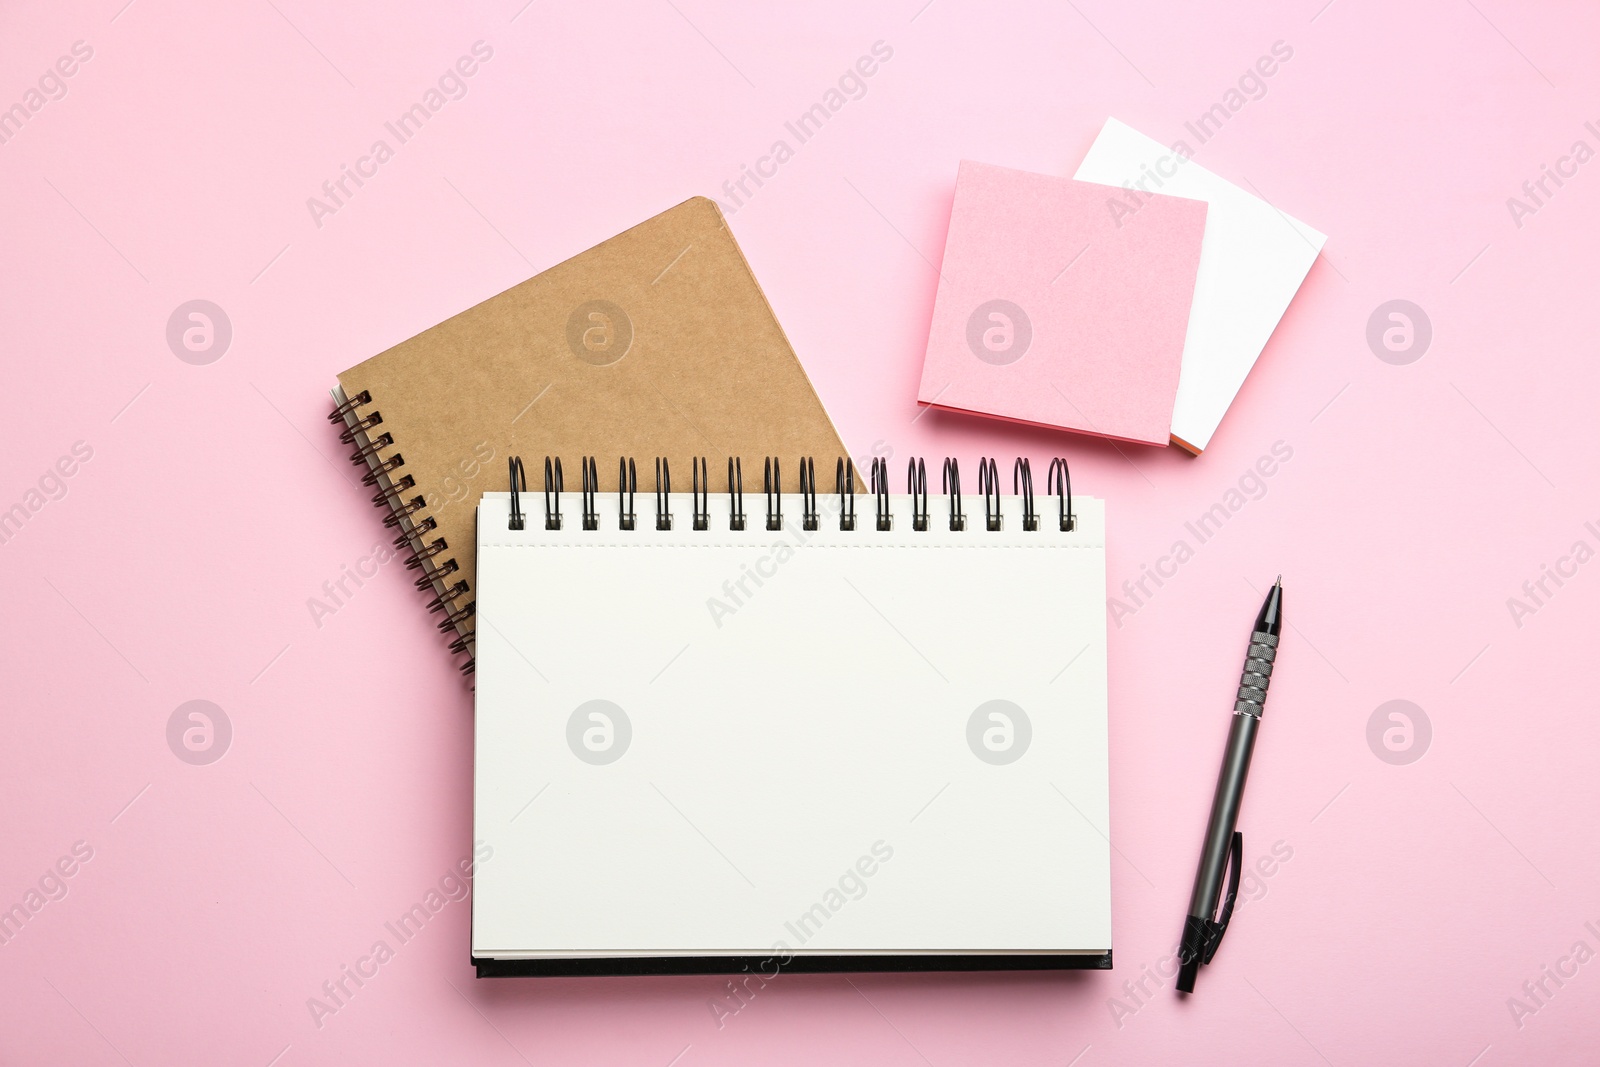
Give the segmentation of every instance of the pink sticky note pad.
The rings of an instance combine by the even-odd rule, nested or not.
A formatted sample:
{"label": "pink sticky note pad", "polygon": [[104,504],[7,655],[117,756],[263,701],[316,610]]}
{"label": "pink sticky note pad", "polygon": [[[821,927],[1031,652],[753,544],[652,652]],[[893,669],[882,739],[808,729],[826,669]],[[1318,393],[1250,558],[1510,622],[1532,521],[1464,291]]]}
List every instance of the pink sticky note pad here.
{"label": "pink sticky note pad", "polygon": [[1142,443],[1167,445],[1188,320],[1199,262],[1207,209],[1206,202],[1165,196],[1141,197],[1137,208],[1123,189],[965,161],[961,162],[918,398],[919,403]]}

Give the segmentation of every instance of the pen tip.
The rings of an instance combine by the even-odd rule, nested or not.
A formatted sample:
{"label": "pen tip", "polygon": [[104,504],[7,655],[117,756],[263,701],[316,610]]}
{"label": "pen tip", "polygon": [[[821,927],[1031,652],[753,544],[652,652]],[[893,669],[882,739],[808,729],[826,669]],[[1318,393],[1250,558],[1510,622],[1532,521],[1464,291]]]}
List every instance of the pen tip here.
{"label": "pen tip", "polygon": [[1275,581],[1275,588],[1281,588],[1282,584],[1282,578],[1281,573]]}

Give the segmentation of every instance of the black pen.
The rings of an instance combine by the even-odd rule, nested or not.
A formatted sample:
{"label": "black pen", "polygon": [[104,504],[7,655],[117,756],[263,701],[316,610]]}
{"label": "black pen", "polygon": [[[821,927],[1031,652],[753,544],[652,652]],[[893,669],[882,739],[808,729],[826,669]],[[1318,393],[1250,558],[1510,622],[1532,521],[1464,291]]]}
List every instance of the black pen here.
{"label": "black pen", "polygon": [[[1276,654],[1282,621],[1282,584],[1280,575],[1263,604],[1250,637],[1246,659],[1208,821],[1205,839],[1180,943],[1180,968],[1176,988],[1183,993],[1192,993],[1199,965],[1211,962],[1231,918],[1238,889],[1242,859],[1242,834],[1235,830],[1249,766]],[[1230,868],[1228,889],[1215,920],[1225,864]]]}

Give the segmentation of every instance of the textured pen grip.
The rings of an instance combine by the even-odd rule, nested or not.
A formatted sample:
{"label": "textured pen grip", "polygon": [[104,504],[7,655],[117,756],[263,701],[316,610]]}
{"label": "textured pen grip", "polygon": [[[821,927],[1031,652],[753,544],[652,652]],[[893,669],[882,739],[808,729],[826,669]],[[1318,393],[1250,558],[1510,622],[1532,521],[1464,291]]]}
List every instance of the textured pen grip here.
{"label": "textured pen grip", "polygon": [[1279,638],[1274,635],[1258,631],[1252,633],[1235,706],[1235,712],[1243,712],[1260,719],[1273,667]]}

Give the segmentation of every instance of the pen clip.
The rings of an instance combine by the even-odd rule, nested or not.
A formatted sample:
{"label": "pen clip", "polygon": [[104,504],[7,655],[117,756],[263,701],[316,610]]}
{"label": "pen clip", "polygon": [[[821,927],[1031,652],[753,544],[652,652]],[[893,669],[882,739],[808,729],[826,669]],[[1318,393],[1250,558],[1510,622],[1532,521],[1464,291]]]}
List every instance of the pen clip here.
{"label": "pen clip", "polygon": [[1242,832],[1235,830],[1231,841],[1229,883],[1216,921],[1204,920],[1204,941],[1200,958],[1202,963],[1210,964],[1230,922],[1236,900],[1242,865]]}

